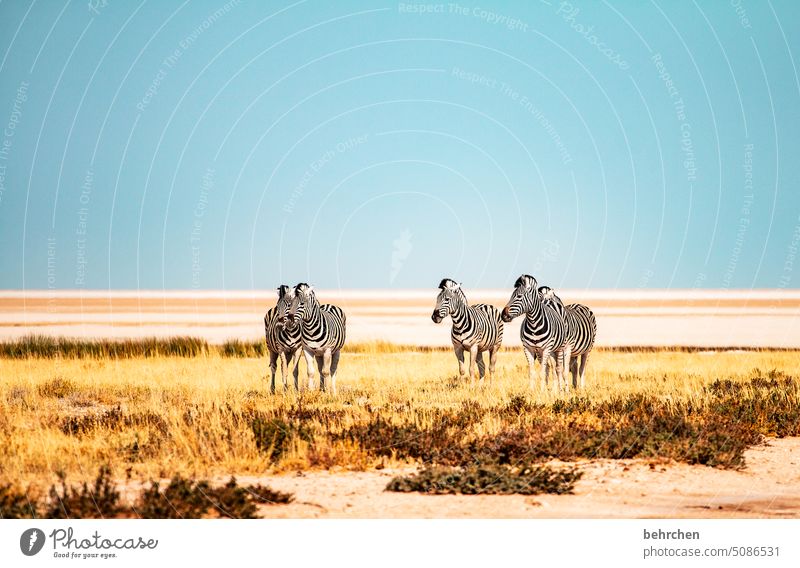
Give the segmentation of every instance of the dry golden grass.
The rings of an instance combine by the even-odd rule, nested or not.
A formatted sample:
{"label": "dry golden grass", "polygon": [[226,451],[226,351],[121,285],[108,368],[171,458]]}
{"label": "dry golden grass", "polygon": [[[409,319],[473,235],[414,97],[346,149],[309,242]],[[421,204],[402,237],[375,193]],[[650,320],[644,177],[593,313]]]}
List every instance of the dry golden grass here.
{"label": "dry golden grass", "polygon": [[[400,352],[377,345],[365,345],[341,356],[337,396],[312,391],[269,394],[266,358],[225,358],[215,351],[194,357],[161,357],[120,359],[64,358],[0,359],[0,484],[11,483],[43,492],[63,471],[72,482],[94,479],[100,466],[108,463],[114,476],[137,479],[249,475],[308,468],[365,469],[384,466],[405,458],[368,451],[346,436],[331,435],[366,422],[377,411],[401,421],[477,405],[484,408],[499,408],[517,397],[552,406],[558,397],[549,392],[529,391],[526,362],[520,351],[510,350],[501,353],[494,382],[483,385],[463,384],[456,376],[456,359],[450,351]],[[590,362],[584,396],[593,403],[644,393],[666,401],[703,403],[708,387],[716,379],[746,380],[776,370],[782,375],[800,377],[800,359],[795,352],[780,351],[691,353],[669,351],[624,353],[599,350]],[[489,413],[471,425],[475,435],[490,434],[518,419]],[[276,438],[271,418],[287,418],[293,429],[283,440]],[[590,423],[597,417],[577,412],[576,421]],[[301,362],[301,383],[305,383],[305,363]]]}

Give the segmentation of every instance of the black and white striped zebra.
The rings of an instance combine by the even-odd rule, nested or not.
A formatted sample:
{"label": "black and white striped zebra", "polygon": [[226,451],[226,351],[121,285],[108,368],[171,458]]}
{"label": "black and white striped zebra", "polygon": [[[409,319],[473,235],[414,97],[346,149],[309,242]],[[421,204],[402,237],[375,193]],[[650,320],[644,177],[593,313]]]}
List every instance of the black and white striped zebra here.
{"label": "black and white striped zebra", "polygon": [[460,285],[453,280],[445,278],[439,284],[440,291],[431,318],[434,323],[439,323],[450,314],[452,321],[451,338],[459,366],[459,373],[462,379],[465,375],[464,351],[468,351],[470,355],[469,376],[473,382],[476,365],[482,382],[485,374],[484,351],[489,351],[489,380],[493,377],[498,352],[501,346],[503,335],[503,326],[499,311],[495,306],[484,304],[470,306]]}
{"label": "black and white striped zebra", "polygon": [[305,356],[308,370],[309,386],[313,385],[314,373],[314,363],[310,354],[304,352],[302,348],[300,327],[296,324],[288,321],[287,314],[294,296],[294,289],[286,285],[278,286],[278,299],[276,305],[268,310],[264,318],[266,344],[269,356],[269,366],[271,373],[270,391],[275,394],[275,383],[278,359],[281,363],[281,373],[285,390],[288,390],[288,370],[293,372],[295,389],[299,390],[299,363],[301,351]]}
{"label": "black and white striped zebra", "polygon": [[535,361],[538,356],[542,363],[541,386],[546,388],[549,377],[550,357],[554,356],[556,365],[556,378],[553,389],[560,389],[565,382],[563,371],[563,356],[566,345],[567,333],[564,317],[558,308],[543,301],[538,291],[538,284],[535,278],[529,275],[522,275],[516,281],[509,301],[502,311],[503,322],[509,322],[524,313],[525,317],[520,332],[521,340],[528,363],[531,388],[535,388]]}
{"label": "black and white striped zebra", "polygon": [[572,375],[572,386],[584,388],[585,384],[585,371],[589,356],[595,342],[597,326],[595,317],[591,309],[582,304],[570,304],[565,306],[562,301],[551,288],[542,285],[539,289],[540,295],[545,303],[552,305],[561,313],[564,318],[567,330],[567,339],[564,354],[565,372],[567,368],[566,364],[569,360],[568,370]]}
{"label": "black and white striped zebra", "polygon": [[346,317],[343,310],[336,306],[328,304],[321,305],[316,298],[313,287],[306,283],[300,283],[295,287],[293,300],[287,316],[289,320],[299,323],[302,345],[305,350],[315,357],[320,375],[320,389],[324,391],[329,383],[332,394],[336,393],[335,379],[341,350],[345,342],[346,336]]}

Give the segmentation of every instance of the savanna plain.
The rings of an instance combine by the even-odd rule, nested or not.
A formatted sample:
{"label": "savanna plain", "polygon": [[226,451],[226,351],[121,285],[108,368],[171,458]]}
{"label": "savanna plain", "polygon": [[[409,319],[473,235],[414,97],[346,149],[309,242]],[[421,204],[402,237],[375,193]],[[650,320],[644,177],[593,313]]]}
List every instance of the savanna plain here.
{"label": "savanna plain", "polygon": [[263,342],[231,342],[217,346],[192,338],[110,341],[67,341],[36,336],[3,342],[0,359],[0,513],[4,517],[594,517],[800,517],[800,358],[794,350],[596,349],[590,361],[586,388],[562,393],[530,388],[525,357],[517,347],[502,350],[494,378],[480,383],[460,379],[452,349],[395,345],[381,342],[350,344],[343,351],[335,395],[308,388],[304,361],[300,363],[300,392],[292,385],[271,395]]}

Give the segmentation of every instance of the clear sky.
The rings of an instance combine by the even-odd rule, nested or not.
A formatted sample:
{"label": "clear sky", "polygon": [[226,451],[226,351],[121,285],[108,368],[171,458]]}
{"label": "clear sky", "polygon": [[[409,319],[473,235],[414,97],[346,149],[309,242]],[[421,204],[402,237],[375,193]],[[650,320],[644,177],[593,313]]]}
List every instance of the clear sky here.
{"label": "clear sky", "polygon": [[429,288],[448,275],[472,288],[509,287],[523,271],[556,288],[797,288],[800,284],[800,39],[800,1],[682,1],[407,3],[390,2],[120,1],[4,1],[0,12],[0,289],[262,289],[305,280],[326,288]]}

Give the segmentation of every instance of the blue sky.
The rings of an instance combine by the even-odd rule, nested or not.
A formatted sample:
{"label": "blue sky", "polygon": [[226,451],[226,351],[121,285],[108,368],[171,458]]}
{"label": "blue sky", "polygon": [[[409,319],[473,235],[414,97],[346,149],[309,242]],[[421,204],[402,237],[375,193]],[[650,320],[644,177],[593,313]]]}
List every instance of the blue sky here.
{"label": "blue sky", "polygon": [[448,275],[471,287],[509,287],[520,272],[530,273],[556,288],[797,288],[800,283],[800,159],[799,2],[556,2],[459,3],[198,1],[194,2],[4,2],[0,5],[0,287],[8,289],[261,289],[304,280],[327,288],[429,288]]}

